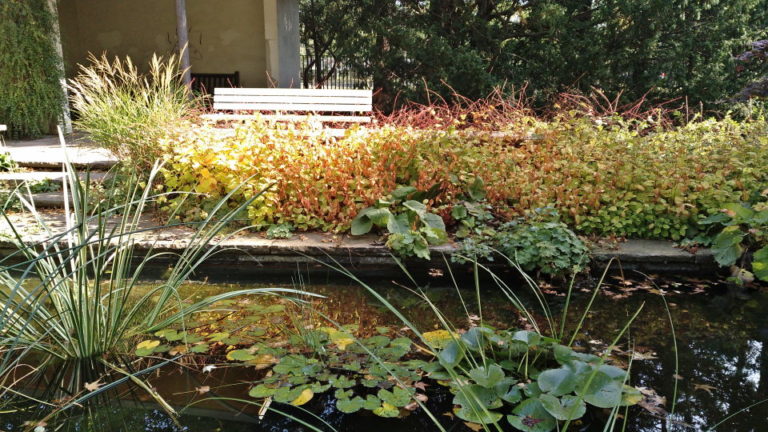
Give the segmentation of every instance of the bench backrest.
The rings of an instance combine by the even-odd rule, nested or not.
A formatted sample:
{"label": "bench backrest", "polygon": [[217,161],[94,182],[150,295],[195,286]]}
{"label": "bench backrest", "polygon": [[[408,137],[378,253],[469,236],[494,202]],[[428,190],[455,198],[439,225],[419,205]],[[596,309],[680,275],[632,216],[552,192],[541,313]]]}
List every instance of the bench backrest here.
{"label": "bench backrest", "polygon": [[368,90],[324,89],[257,88],[215,88],[214,95],[214,110],[249,111],[308,112],[368,113],[372,111],[372,92]]}
{"label": "bench backrest", "polygon": [[235,71],[233,74],[217,73],[191,73],[193,91],[200,93],[210,95],[216,88],[223,87],[238,87],[240,84],[240,80],[239,71]]}

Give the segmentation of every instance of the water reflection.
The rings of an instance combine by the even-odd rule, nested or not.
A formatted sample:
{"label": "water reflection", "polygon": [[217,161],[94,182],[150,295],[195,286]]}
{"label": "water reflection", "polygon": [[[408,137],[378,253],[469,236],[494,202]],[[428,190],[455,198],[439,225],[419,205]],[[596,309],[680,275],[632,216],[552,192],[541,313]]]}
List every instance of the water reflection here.
{"label": "water reflection", "polygon": [[[744,410],[768,397],[768,292],[736,293],[722,286],[706,287],[707,294],[691,294],[702,290],[700,280],[693,289],[684,283],[661,284],[658,289],[665,293],[676,332],[677,359],[667,311],[658,291],[637,290],[627,296],[614,294],[597,297],[578,343],[584,347],[610,341],[639,307],[644,304],[642,313],[621,345],[622,350],[632,349],[644,353],[643,359],[632,362],[632,384],[653,389],[666,400],[666,409],[671,410],[674,397],[674,414],[666,418],[634,406],[630,411],[626,431],[704,431],[723,421],[717,430],[754,432],[768,430],[768,403]],[[307,429],[272,412],[261,423],[241,405],[219,403],[215,406],[196,406],[207,411],[188,411],[177,426],[168,416],[149,405],[132,406],[122,405],[100,410],[97,421],[87,415],[69,419],[64,430],[101,432],[115,430],[160,432],[257,431],[298,431]],[[358,324],[363,328],[398,323],[373,297],[353,285],[323,285],[306,287],[328,297],[315,305],[334,320]],[[335,411],[332,394],[313,399],[307,408],[339,431],[427,431],[436,429],[425,416],[413,415],[403,420],[385,420],[368,414],[344,415]],[[222,376],[213,377],[198,373],[167,372],[152,381],[165,394],[174,395],[178,407],[203,397],[195,394],[194,388],[215,381],[213,394],[246,398],[247,384],[229,387],[219,394],[218,384],[248,381],[248,374],[241,370],[231,369]],[[429,298],[459,326],[467,327],[467,314],[481,313],[470,299],[474,293],[466,290],[463,304],[453,288],[436,286],[426,291]],[[427,305],[402,288],[387,284],[379,289],[387,300],[398,306],[423,329],[433,329],[436,323]],[[482,294],[483,318],[497,326],[521,326],[520,316],[500,292],[486,288]],[[572,304],[570,317],[572,326],[587,306],[590,286],[588,282]],[[188,292],[203,297],[222,290],[233,289],[233,285],[193,285]],[[434,393],[430,398],[430,405],[440,414],[450,409],[450,396]],[[24,417],[4,415],[0,424],[2,430],[21,430]],[[565,302],[562,296],[551,294],[547,297],[557,315]],[[451,430],[466,430],[461,422],[439,416]],[[588,426],[588,421],[581,430],[604,430],[602,425]],[[295,415],[312,420],[304,412],[292,411]]]}

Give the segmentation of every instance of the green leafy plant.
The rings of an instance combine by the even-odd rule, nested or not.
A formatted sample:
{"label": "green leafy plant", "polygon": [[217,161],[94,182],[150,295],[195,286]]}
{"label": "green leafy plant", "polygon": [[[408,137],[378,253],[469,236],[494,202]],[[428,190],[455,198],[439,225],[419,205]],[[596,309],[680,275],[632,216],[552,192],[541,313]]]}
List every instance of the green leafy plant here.
{"label": "green leafy plant", "polygon": [[576,273],[582,270],[588,261],[588,249],[581,239],[559,220],[557,212],[551,208],[543,208],[531,213],[528,217],[520,218],[507,222],[496,228],[464,240],[459,249],[453,256],[453,261],[462,262],[479,259],[494,260],[494,253],[502,253],[514,261],[525,271],[538,271],[546,275],[555,276]]}
{"label": "green leafy plant", "polygon": [[466,193],[462,200],[452,205],[450,213],[452,219],[458,223],[455,234],[459,238],[465,238],[471,235],[481,235],[489,232],[489,223],[493,221],[492,206],[487,202],[484,183],[481,178],[477,177],[466,187]]}
{"label": "green leafy plant", "polygon": [[[120,356],[138,335],[165,328],[173,323],[183,323],[190,314],[218,301],[239,295],[287,293],[293,291],[274,288],[242,290],[215,295],[191,304],[184,303],[178,295],[178,288],[202,262],[217,250],[214,239],[244,206],[225,212],[213,212],[218,218],[211,217],[198,224],[196,230],[190,233],[187,247],[178,257],[178,261],[161,285],[145,293],[138,293],[137,288],[142,272],[151,261],[171,254],[155,251],[151,243],[144,257],[135,263],[135,246],[145,232],[163,228],[144,225],[142,213],[157,196],[152,193],[152,184],[159,171],[157,164],[146,178],[132,177],[129,182],[112,183],[111,187],[125,188],[124,201],[111,201],[91,207],[89,183],[81,181],[71,165],[67,165],[65,192],[72,204],[67,209],[67,224],[63,231],[47,224],[25,195],[19,191],[16,196],[46,237],[42,242],[29,243],[23,229],[17,229],[8,213],[1,212],[12,232],[17,251],[0,260],[0,321],[4,326],[1,345],[13,351],[16,363],[28,361],[27,353],[43,359],[42,366],[52,364],[51,358],[63,361],[80,360],[101,365],[110,371],[127,376],[126,366]],[[170,413],[174,412],[155,392],[148,390]],[[63,391],[76,392],[84,383],[73,382],[74,387]],[[140,380],[131,377],[132,381],[147,389]],[[27,283],[28,276],[36,276],[35,282]]]}
{"label": "green leafy plant", "polygon": [[60,115],[65,99],[59,78],[62,71],[61,59],[57,53],[54,44],[54,18],[50,9],[51,3],[45,0],[0,2],[0,50],[3,54],[3,60],[0,64],[0,123],[8,125],[10,136],[15,138],[38,136],[48,132],[50,124]]}
{"label": "green leafy plant", "polygon": [[104,53],[101,57],[89,56],[90,65],[81,65],[79,75],[69,82],[72,106],[79,116],[75,126],[89,135],[94,142],[124,159],[148,168],[162,153],[159,141],[197,106],[197,100],[191,97],[188,89],[181,81],[182,72],[177,57],[171,56],[166,59],[156,56],[151,57],[147,74],[141,74],[130,58],[109,60]]}
{"label": "green leafy plant", "polygon": [[15,162],[11,157],[9,153],[2,151],[2,149],[0,146],[0,172],[4,172],[11,171],[17,168],[17,164]]}
{"label": "green leafy plant", "polygon": [[438,189],[434,187],[428,191],[422,192],[411,186],[399,186],[387,199],[380,199],[374,206],[363,209],[351,223],[351,235],[361,235],[369,233],[374,227],[385,228],[388,234],[386,245],[399,255],[405,257],[414,256],[429,260],[430,255],[429,246],[443,244],[447,239],[447,235],[442,217],[434,213],[429,212],[425,202],[436,194]]}
{"label": "green leafy plant", "polygon": [[[441,215],[460,235],[475,233],[487,211],[499,220],[515,219],[537,208],[555,207],[564,223],[576,233],[587,235],[680,240],[697,227],[700,217],[715,212],[727,203],[747,200],[751,192],[766,182],[768,124],[760,117],[738,122],[732,118],[700,119],[673,128],[652,118],[641,121],[613,117],[597,120],[565,113],[546,119],[524,116],[495,133],[446,127],[419,129],[385,123],[378,127],[349,130],[344,137],[329,141],[318,134],[308,134],[304,123],[273,125],[257,118],[236,127],[229,135],[210,125],[184,123],[162,140],[169,163],[163,169],[166,191],[196,192],[196,196],[182,200],[183,194],[169,199],[163,206],[184,220],[199,220],[222,197],[243,183],[229,205],[241,202],[272,183],[276,186],[248,207],[249,222],[262,230],[273,224],[290,223],[298,230],[349,231],[352,221],[363,209],[376,206],[377,201],[403,183],[424,191],[439,183],[439,192],[429,201],[431,211]],[[476,179],[482,179],[481,199],[473,199],[468,191]],[[450,224],[454,206],[457,225]]]}
{"label": "green leafy plant", "polygon": [[[751,205],[747,203],[734,203],[726,204],[722,210],[702,220],[701,225],[723,227],[712,239],[711,246],[715,259],[720,266],[727,267],[736,266],[733,280],[738,282],[749,281],[756,277],[761,280],[768,281],[768,202],[762,201]],[[749,258],[751,258],[751,272],[746,270]],[[763,195],[768,195],[768,190]]]}
{"label": "green leafy plant", "polygon": [[[453,336],[437,354],[438,362],[428,367],[432,378],[445,380],[454,394],[455,414],[463,420],[481,424],[496,424],[504,417],[502,413],[511,411],[505,419],[518,430],[550,431],[556,428],[559,422],[576,420],[585,414],[587,404],[601,408],[632,405],[643,399],[638,390],[626,384],[628,377],[626,371],[614,366],[606,365],[603,359],[595,355],[579,353],[537,333],[523,330],[499,331],[489,327],[479,326],[470,328],[465,334]],[[555,362],[548,366],[536,358],[554,358]]]}
{"label": "green leafy plant", "polygon": [[274,224],[269,226],[266,232],[266,237],[270,239],[287,239],[292,237],[292,232],[296,229],[289,223],[284,223],[282,224]]}

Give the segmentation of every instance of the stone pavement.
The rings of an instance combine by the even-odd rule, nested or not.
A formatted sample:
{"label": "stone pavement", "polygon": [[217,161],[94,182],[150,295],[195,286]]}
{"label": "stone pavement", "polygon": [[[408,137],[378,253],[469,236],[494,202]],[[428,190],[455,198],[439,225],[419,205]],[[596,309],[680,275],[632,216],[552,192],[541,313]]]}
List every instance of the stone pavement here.
{"label": "stone pavement", "polygon": [[[297,233],[290,239],[266,239],[262,233],[244,232],[227,239],[218,239],[220,250],[212,259],[212,265],[233,267],[279,265],[289,268],[298,264],[318,264],[318,260],[327,262],[332,260],[350,268],[361,269],[377,267],[396,267],[390,252],[374,235],[356,236],[321,233]],[[593,269],[600,272],[608,262],[614,260],[611,269],[625,271],[635,270],[652,273],[679,273],[712,274],[720,271],[713,258],[711,251],[703,249],[693,253],[674,247],[673,243],[666,241],[642,240],[631,240],[610,246],[599,246],[592,249]],[[156,218],[148,215],[141,220],[141,228],[155,228],[136,236],[138,240],[136,255],[140,256],[151,248],[156,252],[181,252],[188,244],[194,232],[191,227],[181,226],[157,228],[163,224]],[[17,213],[8,215],[15,227],[24,234],[26,241],[32,243],[41,241],[49,237],[29,215]],[[432,248],[432,261],[412,260],[414,264],[443,268],[444,263],[443,255],[450,255],[456,248],[453,243]],[[66,225],[62,210],[42,210],[42,217],[54,233],[62,232]],[[10,231],[6,221],[0,219],[0,256],[6,255],[15,249],[9,237]]]}
{"label": "stone pavement", "polygon": [[81,135],[74,134],[65,137],[66,149],[61,147],[58,136],[46,136],[40,139],[28,140],[15,140],[5,141],[4,151],[8,152],[13,160],[22,167],[52,169],[60,169],[62,164],[69,158],[70,162],[77,167],[87,167],[93,170],[106,170],[112,167],[118,160],[108,151],[97,147],[83,139]]}

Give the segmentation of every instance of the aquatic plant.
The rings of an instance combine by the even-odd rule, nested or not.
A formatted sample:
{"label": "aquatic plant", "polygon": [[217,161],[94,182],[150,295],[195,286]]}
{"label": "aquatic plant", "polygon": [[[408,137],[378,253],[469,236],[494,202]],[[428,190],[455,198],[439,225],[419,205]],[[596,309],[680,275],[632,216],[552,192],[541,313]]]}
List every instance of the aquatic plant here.
{"label": "aquatic plant", "polygon": [[[711,248],[715,259],[720,266],[727,267],[733,266],[732,271],[733,275],[732,280],[738,283],[750,282],[756,277],[761,280],[768,282],[768,202],[764,201],[768,194],[768,188],[761,195],[759,201],[753,204],[747,203],[730,203],[725,205],[721,211],[702,220],[700,224],[709,227],[715,226],[721,229],[711,239],[699,236],[699,240],[711,243]],[[751,258],[751,272],[746,269],[748,258]]]}
{"label": "aquatic plant", "polygon": [[[308,303],[303,303],[291,326],[276,325],[275,313],[291,316],[297,312],[280,304],[271,305],[244,303],[245,315],[232,317],[237,333],[216,329],[207,325],[191,334],[174,328],[157,332],[137,347],[137,354],[157,356],[174,355],[169,350],[182,338],[194,338],[193,350],[267,371],[262,378],[254,382],[248,394],[264,411],[284,405],[303,406],[320,393],[333,392],[336,408],[345,414],[364,410],[384,418],[395,418],[419,409],[432,420],[438,430],[445,430],[441,424],[442,413],[430,412],[426,404],[432,394],[425,389],[438,383],[453,394],[453,415],[479,429],[492,430],[502,428],[507,424],[524,431],[568,430],[569,423],[584,416],[588,406],[612,409],[614,418],[621,407],[635,404],[645,397],[630,384],[628,372],[610,363],[611,351],[640,312],[636,312],[605,350],[594,354],[578,352],[571,348],[587,316],[587,310],[572,328],[565,327],[571,290],[560,322],[551,313],[538,287],[529,280],[540,308],[535,312],[526,306],[514,291],[496,276],[492,278],[529,324],[528,328],[496,328],[483,319],[480,282],[475,280],[476,305],[465,296],[469,293],[456,287],[455,293],[468,315],[463,323],[452,322],[422,289],[416,288],[411,292],[438,322],[438,329],[421,329],[408,319],[403,310],[342,268],[330,265],[352,278],[402,324],[363,329],[359,325],[336,321]],[[487,271],[476,263],[475,272]],[[536,315],[544,315],[544,321],[536,321]],[[244,323],[249,314],[256,316]],[[595,289],[590,304],[598,293]]]}
{"label": "aquatic plant", "polygon": [[[142,216],[146,209],[158,196],[152,191],[160,166],[157,162],[146,178],[136,173],[126,182],[123,177],[118,185],[114,179],[109,187],[125,189],[125,194],[106,194],[110,201],[92,204],[89,178],[81,182],[71,164],[66,164],[65,198],[65,227],[60,232],[37,211],[32,201],[20,191],[17,195],[37,228],[46,238],[38,242],[29,242],[29,230],[16,229],[9,213],[1,213],[11,230],[18,251],[0,261],[0,321],[4,326],[1,345],[14,355],[17,364],[24,360],[24,353],[41,353],[43,366],[51,359],[66,360],[85,359],[106,365],[108,370],[126,374],[117,354],[128,352],[132,341],[138,335],[164,328],[173,323],[182,323],[192,314],[220,300],[242,295],[290,293],[294,290],[274,288],[241,290],[215,295],[191,304],[184,304],[177,291],[199,265],[216,252],[218,245],[238,231],[225,235],[221,232],[251,201],[228,211],[218,211],[225,206],[226,198],[184,239],[185,249],[179,254],[155,250],[156,239],[147,238],[144,234],[165,228]],[[145,293],[137,289],[143,270],[155,260],[175,259],[175,263],[160,285]],[[147,249],[144,256],[138,256],[134,249],[141,243]]]}

